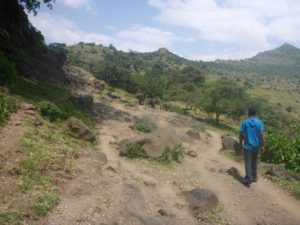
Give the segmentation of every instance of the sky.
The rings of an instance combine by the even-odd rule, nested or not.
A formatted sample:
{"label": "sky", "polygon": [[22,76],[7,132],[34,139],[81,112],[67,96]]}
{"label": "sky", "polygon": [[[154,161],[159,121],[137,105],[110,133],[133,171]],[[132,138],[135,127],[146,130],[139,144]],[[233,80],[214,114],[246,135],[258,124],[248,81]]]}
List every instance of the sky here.
{"label": "sky", "polygon": [[172,52],[188,59],[209,61],[219,59],[242,59],[251,57],[262,51],[273,49],[285,43],[289,43],[299,48],[300,44],[300,0],[56,0],[51,10],[43,5],[35,16],[30,12],[29,17],[31,23],[45,35],[46,43],[60,42],[71,46],[81,41],[90,42],[107,46],[111,44],[120,50],[127,51],[131,50],[142,52],[154,51],[164,46]]}

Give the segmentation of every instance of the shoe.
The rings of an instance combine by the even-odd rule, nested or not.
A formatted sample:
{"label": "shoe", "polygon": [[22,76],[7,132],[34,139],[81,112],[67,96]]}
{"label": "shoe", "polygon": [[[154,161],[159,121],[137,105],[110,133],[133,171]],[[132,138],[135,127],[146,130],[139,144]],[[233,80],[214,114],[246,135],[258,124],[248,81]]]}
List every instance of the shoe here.
{"label": "shoe", "polygon": [[252,181],[253,182],[257,182],[259,180],[257,178],[253,178]]}
{"label": "shoe", "polygon": [[246,186],[244,187],[250,188],[251,186],[251,182],[247,181],[245,181],[242,183]]}

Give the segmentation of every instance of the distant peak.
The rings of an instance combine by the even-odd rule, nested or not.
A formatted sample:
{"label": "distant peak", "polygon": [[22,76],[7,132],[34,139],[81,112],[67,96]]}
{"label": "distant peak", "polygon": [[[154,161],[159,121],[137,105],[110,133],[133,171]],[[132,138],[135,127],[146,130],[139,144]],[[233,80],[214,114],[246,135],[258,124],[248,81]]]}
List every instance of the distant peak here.
{"label": "distant peak", "polygon": [[168,49],[164,48],[159,48],[158,51],[160,54],[167,54],[169,52]]}
{"label": "distant peak", "polygon": [[296,47],[288,43],[284,43],[284,44],[277,48],[280,49],[298,49]]}

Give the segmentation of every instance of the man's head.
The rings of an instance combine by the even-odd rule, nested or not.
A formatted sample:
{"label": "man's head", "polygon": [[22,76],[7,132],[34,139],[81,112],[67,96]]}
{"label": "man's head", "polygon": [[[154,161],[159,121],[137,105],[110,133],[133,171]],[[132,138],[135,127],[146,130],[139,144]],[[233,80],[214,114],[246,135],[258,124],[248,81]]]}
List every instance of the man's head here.
{"label": "man's head", "polygon": [[248,114],[249,117],[257,115],[256,114],[256,108],[252,107],[250,109],[249,107]]}

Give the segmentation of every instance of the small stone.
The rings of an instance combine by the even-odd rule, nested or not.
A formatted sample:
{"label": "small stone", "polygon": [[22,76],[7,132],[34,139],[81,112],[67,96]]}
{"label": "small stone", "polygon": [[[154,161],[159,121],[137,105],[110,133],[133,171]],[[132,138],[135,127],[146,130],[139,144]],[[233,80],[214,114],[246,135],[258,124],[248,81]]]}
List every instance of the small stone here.
{"label": "small stone", "polygon": [[108,166],[107,169],[108,170],[109,170],[115,173],[118,173],[117,170],[115,170],[112,166]]}
{"label": "small stone", "polygon": [[197,157],[197,152],[193,151],[188,151],[188,155],[194,158]]}
{"label": "small stone", "polygon": [[34,121],[33,123],[35,127],[39,127],[43,125],[43,122],[38,120]]}
{"label": "small stone", "polygon": [[156,186],[156,183],[153,181],[144,181],[143,183],[147,186],[149,187],[150,186]]}
{"label": "small stone", "polygon": [[17,121],[17,123],[16,121],[14,125],[16,126],[20,126],[21,124],[21,122]]}
{"label": "small stone", "polygon": [[33,104],[25,103],[27,102],[23,102],[20,104],[20,108],[24,110],[35,110],[36,108]]}
{"label": "small stone", "polygon": [[168,214],[167,213],[166,210],[162,209],[160,209],[157,211],[161,214],[160,215],[164,216]]}
{"label": "small stone", "polygon": [[29,115],[35,115],[35,111],[33,110],[26,110],[25,113]]}

